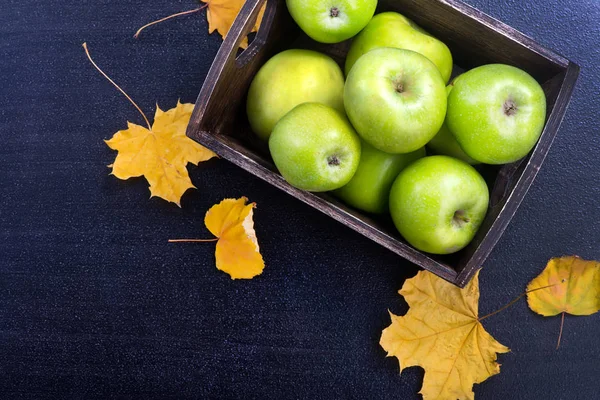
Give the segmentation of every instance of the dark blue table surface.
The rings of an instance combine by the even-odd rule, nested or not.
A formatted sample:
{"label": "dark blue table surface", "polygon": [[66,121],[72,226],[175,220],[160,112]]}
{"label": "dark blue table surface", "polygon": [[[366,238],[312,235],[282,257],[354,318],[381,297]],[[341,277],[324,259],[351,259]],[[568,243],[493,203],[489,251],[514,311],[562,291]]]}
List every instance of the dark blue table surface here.
{"label": "dark blue table surface", "polygon": [[[223,160],[212,160],[189,170],[197,189],[184,194],[182,209],[150,196],[144,179],[121,181],[107,174],[115,154],[102,142],[130,121],[142,123],[140,116],[87,62],[80,43],[87,41],[97,62],[152,116],[156,101],[164,108],[173,107],[178,99],[193,103],[222,39],[208,35],[204,14],[184,17],[150,29],[137,41],[131,37],[138,27],[155,18],[195,7],[193,0],[57,1],[3,0],[0,17],[0,399],[27,398],[193,398],[416,399],[424,371],[413,367],[399,375],[396,359],[387,358],[378,344],[381,330],[389,324],[388,309],[398,314],[406,311],[406,305],[397,292],[404,280],[417,272],[409,263]],[[600,4],[595,0],[562,1],[468,0],[473,5],[516,28],[583,66],[570,108],[558,136],[535,183],[481,273],[481,314],[491,312],[519,294],[552,256],[572,254],[599,259],[600,140],[598,135]],[[478,399],[592,399],[600,397],[600,315],[566,318],[561,349],[554,351],[560,319],[537,316],[522,302],[485,322],[486,329],[513,352],[499,356],[503,372],[474,388]],[[232,281],[214,268],[214,244],[168,245],[167,238],[209,236],[202,219],[208,207],[226,197],[243,195],[258,203],[255,226],[267,266],[263,275],[251,281]]]}

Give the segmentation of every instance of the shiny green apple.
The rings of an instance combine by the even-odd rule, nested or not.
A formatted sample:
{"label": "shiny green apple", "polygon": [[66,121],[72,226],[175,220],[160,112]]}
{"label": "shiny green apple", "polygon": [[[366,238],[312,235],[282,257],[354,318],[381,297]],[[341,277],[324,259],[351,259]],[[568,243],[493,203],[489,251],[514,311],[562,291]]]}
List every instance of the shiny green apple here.
{"label": "shiny green apple", "polygon": [[[448,128],[446,122],[444,122],[438,133],[431,139],[427,146],[434,154],[451,156],[457,158],[470,164],[478,164],[478,162],[470,157],[464,152],[455,138]],[[453,87],[453,83],[446,87],[447,94],[449,94]]]}
{"label": "shiny green apple", "polygon": [[409,50],[393,48],[379,48],[364,54],[355,64],[347,78],[344,90],[344,104],[348,117],[363,140],[382,151],[390,153],[408,153],[423,147],[439,130],[444,120],[446,109],[446,91],[444,82],[434,64],[421,54]]}
{"label": "shiny green apple", "polygon": [[334,108],[344,113],[343,100],[344,77],[340,68],[333,59],[323,54],[311,50],[290,49],[277,54],[270,59],[263,65],[254,78],[249,89],[246,106],[247,115],[252,129],[260,138],[267,140],[273,128],[280,118],[296,106],[305,102],[318,102]]}
{"label": "shiny green apple", "polygon": [[408,243],[420,250],[435,254],[449,254],[464,248],[473,238],[485,216],[489,201],[489,192],[485,181],[477,171],[467,163],[448,156],[429,156],[416,161],[403,170],[394,182],[390,192],[390,212],[395,226]]}
{"label": "shiny green apple", "polygon": [[295,21],[306,34],[313,39],[319,42],[326,43],[337,43],[343,41],[352,37],[362,30],[370,20],[374,13],[377,5],[377,0],[329,0],[325,1],[317,0],[286,0],[288,10]]}
{"label": "shiny green apple", "polygon": [[546,113],[546,98],[543,90],[537,81],[524,71],[512,66],[501,64],[489,64],[464,72],[456,82],[448,97],[448,108],[446,122],[448,127],[466,154],[480,162],[490,164],[502,164],[516,161],[527,155],[537,142],[544,128]]}
{"label": "shiny green apple", "polygon": [[390,188],[398,174],[408,165],[414,161],[425,156],[425,149],[421,148],[413,152],[404,154],[393,154],[382,152],[363,141],[362,145],[360,161],[356,172],[350,181],[344,186],[334,191],[334,195],[353,207],[367,212],[380,214],[387,213],[389,209],[388,204]]}
{"label": "shiny green apple", "polygon": [[360,139],[345,116],[334,109],[319,103],[303,103],[290,111],[276,124],[269,139],[269,149],[274,162],[277,168],[286,181],[293,186],[302,189],[315,192],[328,191],[339,188],[349,182],[358,167],[361,151]]}
{"label": "shiny green apple", "polygon": [[365,53],[375,48],[390,47],[412,50],[424,55],[435,64],[442,76],[444,83],[448,82],[451,75],[453,65],[452,56],[447,46],[442,42],[428,33],[403,15],[393,12],[384,12],[374,16],[364,29],[353,39],[345,64],[345,71],[347,76],[357,60]]}

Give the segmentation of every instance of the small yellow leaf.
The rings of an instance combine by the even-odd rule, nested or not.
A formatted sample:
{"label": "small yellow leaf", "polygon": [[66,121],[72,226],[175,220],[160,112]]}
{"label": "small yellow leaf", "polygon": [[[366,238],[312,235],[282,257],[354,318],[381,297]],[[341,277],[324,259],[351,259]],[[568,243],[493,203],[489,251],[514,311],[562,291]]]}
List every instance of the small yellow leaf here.
{"label": "small yellow leaf", "polygon": [[208,210],[205,217],[205,225],[213,235],[219,238],[216,247],[215,255],[217,268],[229,274],[232,279],[250,279],[262,273],[264,266],[264,262],[262,258],[253,225],[253,210],[255,203],[246,204],[247,198],[243,197],[239,199],[225,199]]}
{"label": "small yellow leaf", "polygon": [[193,187],[186,168],[188,162],[196,164],[216,156],[213,152],[205,148],[186,136],[185,132],[193,109],[193,104],[182,104],[178,102],[177,106],[165,112],[157,106],[154,123],[151,130],[139,125],[128,123],[128,129],[117,132],[111,139],[105,142],[112,149],[119,152],[112,166],[112,174],[123,180],[144,175],[150,185],[151,196],[156,196],[179,205],[181,197],[186,190]]}
{"label": "small yellow leaf", "polygon": [[391,314],[392,324],[382,332],[380,344],[387,352],[389,356],[396,356],[399,360],[401,369],[412,366],[421,366],[425,371],[423,385],[420,392],[425,400],[441,400],[474,399],[472,388],[474,383],[479,383],[500,372],[500,366],[496,361],[498,353],[508,353],[509,349],[498,342],[483,328],[478,316],[479,287],[477,274],[465,288],[461,289],[426,271],[421,271],[413,278],[407,279],[399,293],[404,297],[410,308],[405,316],[398,316]]}
{"label": "small yellow leaf", "polygon": [[533,279],[527,287],[528,291],[541,287],[551,286],[545,289],[536,290],[527,294],[528,305],[533,311],[544,316],[554,316],[564,312],[574,315],[589,315],[600,311],[600,262],[594,261],[587,261],[575,256],[567,256],[569,257],[552,258],[540,275]]}
{"label": "small yellow leaf", "polygon": [[[207,18],[209,25],[209,34],[216,30],[223,38],[225,38],[231,27],[235,19],[246,0],[201,0],[208,5]],[[251,32],[257,32],[263,17],[266,5],[265,3],[259,12],[256,22]],[[248,39],[246,37],[239,46],[245,49],[248,45]]]}

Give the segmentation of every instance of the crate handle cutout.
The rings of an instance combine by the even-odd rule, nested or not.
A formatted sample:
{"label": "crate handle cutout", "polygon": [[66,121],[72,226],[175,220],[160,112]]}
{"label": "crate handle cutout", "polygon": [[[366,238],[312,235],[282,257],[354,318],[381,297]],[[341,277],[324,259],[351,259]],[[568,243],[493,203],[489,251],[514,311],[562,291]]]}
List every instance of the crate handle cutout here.
{"label": "crate handle cutout", "polygon": [[260,10],[265,1],[267,2],[266,7],[261,24],[254,38],[246,49],[245,49],[236,57],[235,64],[238,69],[243,68],[262,48],[265,44],[272,25],[276,9],[276,2],[271,0],[247,0],[244,6],[240,11],[238,17],[243,15],[244,7],[250,3],[254,5],[239,37],[237,42],[240,43],[243,38],[247,36],[254,25]]}
{"label": "crate handle cutout", "polygon": [[[265,50],[278,10],[278,0],[247,0],[239,12],[215,57],[198,96],[188,129],[188,136],[194,137],[194,132],[201,130],[209,130],[215,133],[223,133],[223,114],[225,109],[216,105],[228,99],[230,107],[237,107],[241,99],[241,91],[246,91],[246,87],[239,87],[234,84],[226,85],[217,85],[222,79],[232,81],[243,80],[255,68]],[[267,5],[261,25],[254,39],[245,50],[238,55],[239,45],[251,30],[265,1]]]}

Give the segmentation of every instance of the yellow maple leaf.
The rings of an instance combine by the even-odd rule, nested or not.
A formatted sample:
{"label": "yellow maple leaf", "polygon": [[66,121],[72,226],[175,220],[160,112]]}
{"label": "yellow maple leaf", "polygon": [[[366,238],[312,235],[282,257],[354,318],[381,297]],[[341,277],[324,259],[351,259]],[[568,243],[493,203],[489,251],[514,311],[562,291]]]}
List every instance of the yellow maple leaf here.
{"label": "yellow maple leaf", "polygon": [[178,102],[176,107],[164,112],[157,106],[154,122],[152,129],[128,122],[128,129],[119,131],[106,143],[112,150],[117,150],[118,154],[113,164],[109,165],[112,169],[112,174],[121,179],[144,176],[150,185],[151,197],[156,196],[179,205],[181,197],[186,190],[195,187],[191,182],[186,166],[188,162],[196,165],[217,155],[186,136],[185,131],[193,110],[194,104],[183,104]]}
{"label": "yellow maple leaf", "polygon": [[[209,34],[216,30],[224,39],[229,31],[235,19],[239,13],[246,0],[201,0],[208,5],[207,16],[207,20],[209,24]],[[266,2],[262,7],[257,17],[256,22],[251,32],[257,32],[263,17],[266,5]],[[248,39],[245,37],[239,46],[245,49],[248,45]]]}
{"label": "yellow maple leaf", "polygon": [[264,262],[259,247],[253,225],[253,210],[255,203],[246,204],[247,198],[243,197],[238,199],[225,199],[208,210],[205,217],[205,224],[209,231],[218,238],[215,254],[217,268],[229,274],[232,279],[250,279],[262,273],[264,266]]}
{"label": "yellow maple leaf", "polygon": [[421,271],[413,278],[407,280],[399,292],[406,300],[410,308],[405,316],[397,316],[391,313],[392,324],[382,331],[380,345],[387,351],[388,355],[397,357],[400,363],[400,370],[412,366],[421,366],[425,371],[423,384],[420,392],[425,400],[441,399],[445,400],[474,399],[472,388],[474,383],[479,383],[500,372],[500,364],[496,363],[497,353],[509,352],[508,348],[496,341],[483,327],[478,316],[479,285],[478,280],[478,273],[463,290],[426,271]]}

